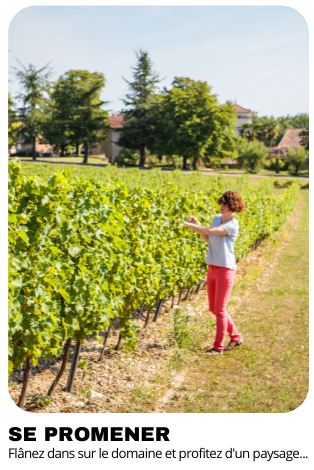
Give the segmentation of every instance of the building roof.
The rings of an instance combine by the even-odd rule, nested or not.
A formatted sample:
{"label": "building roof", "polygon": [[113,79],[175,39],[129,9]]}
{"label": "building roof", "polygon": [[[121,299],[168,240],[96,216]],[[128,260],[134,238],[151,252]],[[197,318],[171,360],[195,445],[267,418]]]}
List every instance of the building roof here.
{"label": "building roof", "polygon": [[270,155],[271,156],[284,156],[286,155],[286,151],[283,149],[277,148],[279,147],[273,147],[275,148],[271,148]]}
{"label": "building roof", "polygon": [[297,128],[299,129],[288,129],[277,147],[278,149],[282,149],[291,147],[296,148],[300,146],[301,144],[301,138],[299,134],[302,130],[303,129]]}
{"label": "building roof", "polygon": [[121,116],[110,116],[109,119],[109,125],[111,129],[119,129],[123,128],[123,117]]}
{"label": "building roof", "polygon": [[236,107],[237,112],[251,113],[251,110],[247,109],[244,108],[240,106],[236,103],[234,105],[235,109]]}

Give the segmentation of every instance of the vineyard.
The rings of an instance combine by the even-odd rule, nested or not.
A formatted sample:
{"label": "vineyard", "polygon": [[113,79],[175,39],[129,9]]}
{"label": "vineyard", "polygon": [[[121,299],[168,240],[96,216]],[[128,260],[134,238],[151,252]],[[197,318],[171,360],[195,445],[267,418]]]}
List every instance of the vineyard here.
{"label": "vineyard", "polygon": [[140,172],[136,169],[128,171],[126,182],[122,182],[117,169],[110,167],[100,172],[97,180],[86,173],[87,169],[76,168],[76,174],[65,169],[50,175],[51,169],[45,166],[37,170],[39,176],[32,176],[30,166],[21,166],[17,158],[9,166],[9,374],[26,364],[19,406],[24,407],[27,384],[32,365],[36,365],[40,357],[46,360],[63,355],[62,366],[46,394],[52,395],[66,367],[71,342],[76,342],[67,388],[71,392],[80,358],[81,344],[85,338],[95,338],[102,346],[99,359],[103,359],[110,330],[114,322],[118,322],[119,333],[117,348],[135,349],[138,341],[138,324],[134,319],[135,313],[146,313],[145,327],[149,321],[157,321],[164,301],[178,296],[180,302],[181,292],[197,292],[206,276],[206,245],[198,235],[186,229],[182,223],[191,212],[207,227],[218,210],[217,200],[224,191],[230,189],[240,192],[246,204],[246,210],[237,216],[241,230],[235,246],[236,259],[240,259],[262,240],[279,229],[293,208],[298,197],[300,186],[296,180],[279,195],[272,195],[274,184],[272,178],[250,187],[246,176],[238,179],[231,187],[222,176],[205,180],[199,174],[184,176],[177,172],[163,174],[157,171]]}

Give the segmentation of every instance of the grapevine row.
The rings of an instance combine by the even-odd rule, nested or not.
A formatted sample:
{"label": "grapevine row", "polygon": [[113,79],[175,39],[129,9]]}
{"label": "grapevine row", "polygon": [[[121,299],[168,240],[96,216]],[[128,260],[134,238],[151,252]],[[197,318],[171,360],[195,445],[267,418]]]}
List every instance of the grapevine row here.
{"label": "grapevine row", "polygon": [[[40,356],[46,359],[61,355],[63,343],[71,339],[81,341],[87,336],[102,340],[99,334],[108,327],[115,316],[120,318],[120,337],[126,348],[134,348],[137,342],[136,333],[137,325],[132,318],[132,313],[142,304],[152,311],[157,299],[163,299],[195,286],[204,278],[206,246],[198,235],[185,229],[182,221],[192,212],[203,225],[209,225],[218,208],[217,199],[226,188],[226,181],[218,181],[206,192],[190,191],[180,189],[173,183],[154,189],[135,187],[129,190],[119,180],[109,180],[105,183],[83,178],[69,179],[66,170],[53,174],[46,182],[37,177],[23,177],[19,160],[10,161],[9,171],[9,372],[21,366],[27,357],[35,366]],[[241,233],[236,245],[236,258],[245,255],[256,240],[267,237],[282,224],[293,207],[298,196],[299,184],[295,182],[279,196],[272,197],[273,180],[269,179],[254,187],[248,187],[246,178],[241,178],[238,183],[247,209],[238,215]]]}

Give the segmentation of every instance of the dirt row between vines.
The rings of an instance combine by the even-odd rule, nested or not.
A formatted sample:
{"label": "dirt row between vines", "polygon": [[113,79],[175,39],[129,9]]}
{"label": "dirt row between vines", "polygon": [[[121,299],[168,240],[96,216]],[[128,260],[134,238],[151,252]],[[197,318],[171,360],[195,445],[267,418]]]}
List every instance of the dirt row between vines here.
{"label": "dirt row between vines", "polygon": [[[203,386],[199,378],[192,379],[194,372],[198,372],[204,358],[203,351],[212,347],[215,330],[214,316],[208,312],[207,291],[203,289],[171,310],[171,299],[166,301],[157,322],[149,321],[147,328],[143,328],[146,318],[138,319],[139,329],[137,334],[139,341],[136,351],[128,351],[122,348],[118,351],[114,350],[119,334],[115,330],[108,340],[107,347],[103,362],[98,361],[102,346],[94,340],[85,340],[82,348],[81,359],[88,358],[88,367],[86,371],[78,368],[72,395],[64,391],[70,366],[70,359],[66,371],[56,389],[52,403],[45,407],[37,407],[34,398],[35,394],[45,396],[59,369],[61,363],[55,359],[34,368],[27,392],[26,403],[34,403],[28,412],[41,413],[67,413],[78,412],[82,413],[121,412],[184,412],[189,410],[179,405],[180,401],[194,402],[193,395],[200,395],[204,393]],[[237,323],[241,316],[237,312],[239,306],[244,304],[252,286],[258,285],[258,289],[263,289],[268,278],[269,268],[274,269],[282,253],[289,244],[298,221],[301,204],[300,198],[295,210],[281,230],[275,236],[277,242],[266,241],[258,248],[240,261],[238,265],[236,285],[244,285],[245,292],[237,293],[236,286],[229,302],[229,311]],[[180,330],[182,344],[179,348],[175,343],[175,334],[174,319],[176,310],[189,323]],[[20,392],[22,375],[15,374],[15,383],[10,383],[9,390],[13,401],[17,403]],[[212,370],[209,379],[212,385],[220,381]],[[193,393],[189,393],[186,401],[187,392],[192,383]]]}

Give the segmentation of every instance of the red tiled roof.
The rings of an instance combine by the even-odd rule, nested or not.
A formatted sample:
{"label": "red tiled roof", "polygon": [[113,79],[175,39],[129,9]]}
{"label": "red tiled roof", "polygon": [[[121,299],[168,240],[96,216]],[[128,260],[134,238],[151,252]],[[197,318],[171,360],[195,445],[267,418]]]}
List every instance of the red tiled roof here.
{"label": "red tiled roof", "polygon": [[236,107],[237,112],[251,113],[251,111],[240,106],[236,103],[234,105],[235,109]]}
{"label": "red tiled roof", "polygon": [[123,128],[123,117],[121,116],[110,116],[109,119],[109,124],[111,129],[119,129]]}
{"label": "red tiled roof", "polygon": [[277,147],[278,149],[282,149],[291,147],[296,148],[300,146],[301,136],[300,138],[299,133],[303,130],[301,129],[288,129]]}

